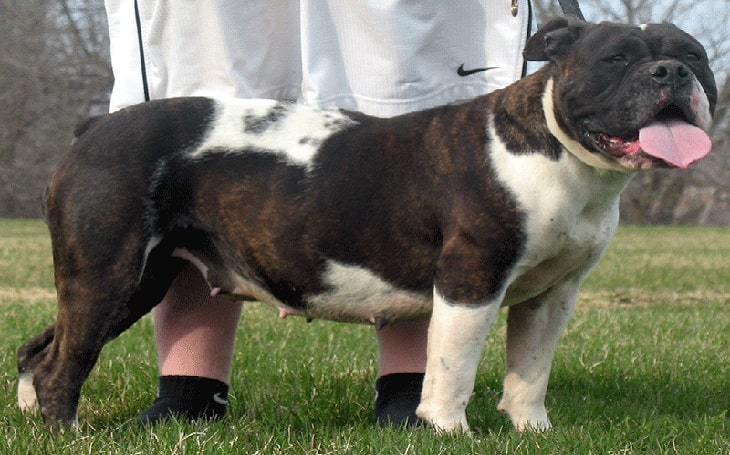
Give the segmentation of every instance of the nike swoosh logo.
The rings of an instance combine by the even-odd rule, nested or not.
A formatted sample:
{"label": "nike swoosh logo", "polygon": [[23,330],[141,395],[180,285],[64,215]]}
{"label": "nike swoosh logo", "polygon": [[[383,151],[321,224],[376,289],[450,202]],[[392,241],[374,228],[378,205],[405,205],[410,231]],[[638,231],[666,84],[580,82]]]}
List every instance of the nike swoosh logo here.
{"label": "nike swoosh logo", "polygon": [[457,74],[462,77],[464,77],[472,75],[476,73],[487,71],[495,68],[496,67],[475,68],[476,69],[465,70],[464,68],[464,64],[461,64],[457,70]]}
{"label": "nike swoosh logo", "polygon": [[221,396],[223,395],[219,392],[213,395],[213,401],[221,405],[226,405],[228,404],[228,400],[225,398]]}

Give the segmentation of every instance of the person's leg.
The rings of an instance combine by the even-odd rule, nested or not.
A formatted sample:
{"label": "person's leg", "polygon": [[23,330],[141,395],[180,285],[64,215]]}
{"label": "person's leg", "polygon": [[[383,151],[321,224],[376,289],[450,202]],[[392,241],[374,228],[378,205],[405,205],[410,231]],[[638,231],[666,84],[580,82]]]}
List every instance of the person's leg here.
{"label": "person's leg", "polygon": [[379,376],[376,382],[375,414],[377,422],[381,425],[400,425],[416,426],[419,422],[415,412],[420,401],[422,385],[426,363],[426,349],[429,320],[400,322],[376,329],[379,352]]}
{"label": "person's leg", "polygon": [[153,311],[153,316],[160,367],[158,399],[138,417],[142,423],[152,423],[169,418],[173,415],[190,419],[222,417],[226,411],[228,384],[231,368],[233,350],[242,304],[222,296],[211,297],[209,287],[195,267],[187,266],[173,283],[164,299]]}
{"label": "person's leg", "polygon": [[[217,97],[297,99],[301,85],[300,33],[298,27],[300,19],[299,2],[260,0],[217,0],[202,2],[179,2],[116,0],[105,0],[110,40],[110,54],[114,76],[110,112],[145,101],[145,84],[150,100],[181,96],[206,96]],[[210,298],[208,286],[197,272],[190,267],[174,282],[166,297],[153,311],[160,366],[159,399],[139,416],[142,422],[152,422],[169,417],[172,412],[188,418],[211,417],[211,411],[202,412],[201,406],[214,411],[212,417],[221,416],[225,411],[224,399],[231,370],[231,357],[241,305],[223,297]]]}

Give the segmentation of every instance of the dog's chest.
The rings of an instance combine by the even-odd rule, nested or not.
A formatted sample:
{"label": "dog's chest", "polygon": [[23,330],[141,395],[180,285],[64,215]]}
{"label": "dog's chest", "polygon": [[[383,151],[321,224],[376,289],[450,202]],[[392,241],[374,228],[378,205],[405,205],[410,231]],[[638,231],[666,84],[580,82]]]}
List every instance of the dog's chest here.
{"label": "dog's chest", "polygon": [[578,220],[578,223],[567,223],[560,221],[553,221],[549,224],[530,233],[530,237],[526,245],[525,253],[515,267],[502,306],[508,306],[531,299],[567,279],[575,279],[578,283],[598,261],[613,235],[614,229],[609,222],[595,223],[590,220]]}
{"label": "dog's chest", "polygon": [[618,220],[618,196],[628,180],[628,176],[618,175],[613,178],[598,177],[595,170],[585,167],[568,153],[564,153],[559,160],[552,160],[541,154],[512,154],[497,138],[492,145],[492,156],[498,177],[513,194],[519,208],[525,215],[525,242],[523,253],[511,273],[503,306],[507,306],[525,301],[540,294],[565,279],[582,279],[598,261],[613,236]]}

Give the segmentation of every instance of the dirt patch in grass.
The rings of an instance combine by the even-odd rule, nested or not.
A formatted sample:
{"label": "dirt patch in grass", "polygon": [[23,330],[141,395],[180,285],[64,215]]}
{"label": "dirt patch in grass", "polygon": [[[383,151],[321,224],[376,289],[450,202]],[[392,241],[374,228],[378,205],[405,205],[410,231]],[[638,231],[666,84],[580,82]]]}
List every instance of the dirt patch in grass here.
{"label": "dirt patch in grass", "polygon": [[56,300],[56,293],[55,289],[39,288],[0,288],[0,303],[4,304],[24,302],[45,302],[54,303]]}
{"label": "dirt patch in grass", "polygon": [[602,307],[644,307],[664,305],[681,306],[688,306],[712,303],[730,303],[730,296],[727,292],[710,290],[696,291],[648,291],[640,289],[631,289],[618,291],[590,291],[582,292],[579,296],[579,306]]}

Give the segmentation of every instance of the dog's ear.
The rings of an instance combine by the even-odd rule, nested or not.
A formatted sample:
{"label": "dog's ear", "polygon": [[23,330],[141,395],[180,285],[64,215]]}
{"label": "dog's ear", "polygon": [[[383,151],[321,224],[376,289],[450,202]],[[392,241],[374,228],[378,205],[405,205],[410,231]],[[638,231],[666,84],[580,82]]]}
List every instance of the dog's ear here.
{"label": "dog's ear", "polygon": [[566,54],[572,44],[577,40],[587,23],[572,15],[565,15],[551,20],[541,27],[538,30],[527,42],[522,56],[529,61],[546,61],[558,56]]}

